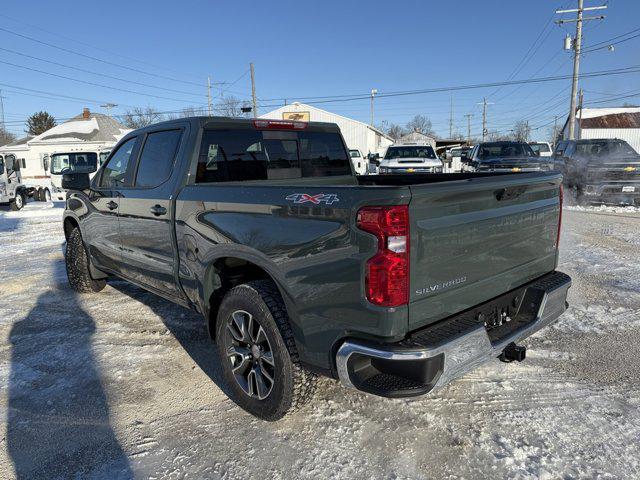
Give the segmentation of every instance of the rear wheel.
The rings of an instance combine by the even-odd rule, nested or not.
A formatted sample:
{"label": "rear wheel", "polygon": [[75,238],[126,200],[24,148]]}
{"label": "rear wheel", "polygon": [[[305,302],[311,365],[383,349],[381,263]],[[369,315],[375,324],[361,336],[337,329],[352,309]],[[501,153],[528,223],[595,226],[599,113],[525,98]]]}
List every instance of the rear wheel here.
{"label": "rear wheel", "polygon": [[310,400],[315,391],[318,376],[303,369],[299,360],[285,306],[275,285],[266,279],[233,287],[225,296],[218,312],[216,328],[216,341],[224,378],[232,400],[248,412],[264,420],[274,421],[299,408]]}
{"label": "rear wheel", "polygon": [[51,200],[51,194],[49,189],[47,188],[45,188],[43,194],[43,201],[46,202],[50,202]]}
{"label": "rear wheel", "polygon": [[101,291],[105,287],[106,283],[105,279],[95,280],[91,277],[89,267],[89,261],[79,228],[75,226],[72,230],[67,240],[65,255],[65,261],[68,279],[70,285],[76,292],[83,293],[93,293]]}
{"label": "rear wheel", "polygon": [[17,211],[22,209],[26,203],[26,198],[22,192],[18,192],[13,202],[10,203],[10,207],[12,211]]}
{"label": "rear wheel", "polygon": [[39,201],[44,201],[44,193],[42,188],[40,188],[35,191],[34,192],[33,196],[34,200]]}

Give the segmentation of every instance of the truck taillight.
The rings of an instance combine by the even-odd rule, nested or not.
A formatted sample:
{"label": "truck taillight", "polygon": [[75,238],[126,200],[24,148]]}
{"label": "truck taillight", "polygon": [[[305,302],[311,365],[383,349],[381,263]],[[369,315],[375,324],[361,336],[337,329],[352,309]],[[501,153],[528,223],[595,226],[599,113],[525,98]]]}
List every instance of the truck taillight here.
{"label": "truck taillight", "polygon": [[358,211],[357,220],[357,227],[376,236],[378,240],[378,249],[375,255],[367,261],[365,285],[367,299],[373,304],[382,306],[393,307],[407,304],[409,299],[409,222],[408,205],[394,206],[364,207]]}
{"label": "truck taillight", "polygon": [[257,129],[266,129],[289,130],[302,130],[306,128],[308,124],[305,122],[296,121],[274,120],[264,120],[258,119],[253,121],[254,127]]}
{"label": "truck taillight", "polygon": [[562,220],[563,198],[563,185],[562,182],[559,186],[559,211],[558,226],[556,243],[556,247],[559,248],[561,231]]}

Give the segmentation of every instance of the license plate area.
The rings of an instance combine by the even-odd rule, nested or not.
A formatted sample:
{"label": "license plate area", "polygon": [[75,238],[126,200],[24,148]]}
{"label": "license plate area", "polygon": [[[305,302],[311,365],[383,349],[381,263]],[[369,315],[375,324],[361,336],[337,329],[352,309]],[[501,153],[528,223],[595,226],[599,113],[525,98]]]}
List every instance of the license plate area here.
{"label": "license plate area", "polygon": [[623,186],[622,188],[622,192],[625,193],[632,193],[636,191],[635,186]]}

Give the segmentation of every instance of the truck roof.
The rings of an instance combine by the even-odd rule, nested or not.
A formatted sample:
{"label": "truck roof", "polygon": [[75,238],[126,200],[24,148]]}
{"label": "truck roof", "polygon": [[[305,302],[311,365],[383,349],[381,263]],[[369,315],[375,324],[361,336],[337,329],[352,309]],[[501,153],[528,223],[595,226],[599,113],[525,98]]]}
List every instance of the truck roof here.
{"label": "truck roof", "polygon": [[[340,132],[339,128],[335,123],[321,122],[302,122],[286,120],[272,119],[237,118],[217,116],[195,116],[169,120],[152,124],[148,126],[140,128],[128,133],[123,139],[135,135],[151,130],[155,130],[159,127],[171,128],[170,127],[182,125],[186,122],[190,123],[192,127],[197,128],[213,127],[256,128],[254,122],[269,122],[287,124],[305,124],[304,130],[311,129],[318,131]],[[271,128],[276,130],[281,129],[275,125]]]}

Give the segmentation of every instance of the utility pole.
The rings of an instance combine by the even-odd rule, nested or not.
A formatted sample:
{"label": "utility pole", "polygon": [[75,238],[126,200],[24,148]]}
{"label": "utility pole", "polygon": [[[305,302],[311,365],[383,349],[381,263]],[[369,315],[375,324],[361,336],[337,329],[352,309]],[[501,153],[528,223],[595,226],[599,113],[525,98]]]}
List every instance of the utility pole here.
{"label": "utility pole", "polygon": [[3,101],[2,91],[0,89],[0,119],[1,123],[0,125],[0,129],[4,131],[5,129],[5,117]]}
{"label": "utility pole", "polygon": [[453,138],[452,137],[453,131],[453,96],[451,93],[450,102],[450,109],[449,128],[449,139]]}
{"label": "utility pole", "polygon": [[470,144],[471,142],[471,118],[475,115],[471,114],[465,114],[467,115],[463,115],[467,118],[467,143]]}
{"label": "utility pole", "polygon": [[257,102],[255,84],[254,64],[250,63],[250,75],[251,79],[252,97],[253,114],[254,118],[257,118]]}
{"label": "utility pole", "polygon": [[[580,130],[581,132],[581,122],[583,115],[583,103],[584,97],[583,90],[584,89],[580,88],[579,93],[579,98],[578,109],[580,113],[579,116],[579,120]],[[579,135],[577,136],[580,136],[580,132]]]}
{"label": "utility pole", "polygon": [[208,108],[208,116],[212,116],[212,106],[211,85],[211,78],[209,75],[207,78],[207,92],[208,104],[207,102]]}
{"label": "utility pole", "polygon": [[582,44],[582,27],[584,21],[595,20],[601,20],[606,17],[602,15],[591,17],[584,17],[582,12],[587,11],[606,9],[606,5],[594,7],[584,7],[584,0],[578,0],[578,9],[556,10],[555,14],[572,13],[577,13],[576,19],[559,20],[555,22],[560,25],[567,23],[576,22],[576,35],[573,44],[574,56],[572,82],[569,117],[569,140],[575,140],[575,126],[576,98],[578,83],[580,60],[580,56]]}
{"label": "utility pole", "polygon": [[558,117],[556,114],[554,117],[554,122],[553,135],[552,142],[555,148],[555,144],[557,143],[558,134],[557,127],[557,121]]}
{"label": "utility pole", "polygon": [[373,89],[371,90],[370,109],[370,123],[371,127],[374,127],[374,96],[378,93],[377,89]]}
{"label": "utility pole", "polygon": [[487,97],[483,98],[483,102],[479,103],[479,104],[483,105],[483,109],[482,130],[482,141],[484,142],[488,133],[487,128],[487,119],[486,115],[487,105],[491,105],[492,103],[491,102],[487,102],[486,98]]}

